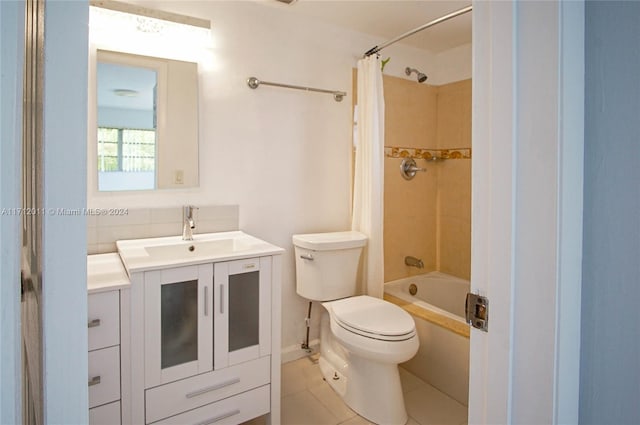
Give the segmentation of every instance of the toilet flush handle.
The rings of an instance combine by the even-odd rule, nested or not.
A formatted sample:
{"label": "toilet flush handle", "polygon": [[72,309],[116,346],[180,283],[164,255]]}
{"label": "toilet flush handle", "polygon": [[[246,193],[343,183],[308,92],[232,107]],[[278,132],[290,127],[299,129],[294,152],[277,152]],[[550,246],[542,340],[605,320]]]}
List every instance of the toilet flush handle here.
{"label": "toilet flush handle", "polygon": [[313,261],[314,259],[312,255],[310,254],[303,254],[299,256],[301,257],[300,258],[307,260]]}

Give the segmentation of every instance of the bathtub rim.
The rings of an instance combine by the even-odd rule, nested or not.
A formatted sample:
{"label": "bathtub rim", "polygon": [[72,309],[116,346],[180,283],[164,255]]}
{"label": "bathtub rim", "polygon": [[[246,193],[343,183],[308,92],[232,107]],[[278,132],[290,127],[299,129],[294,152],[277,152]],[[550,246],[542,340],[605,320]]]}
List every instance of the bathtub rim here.
{"label": "bathtub rim", "polygon": [[440,272],[435,271],[429,273],[403,278],[388,282],[385,282],[383,298],[399,306],[414,316],[422,319],[449,330],[466,338],[470,338],[470,327],[466,322],[464,318],[442,309],[403,292],[399,287],[404,284],[413,279],[425,276],[430,276],[438,278],[444,278],[461,282],[469,282],[463,279]]}

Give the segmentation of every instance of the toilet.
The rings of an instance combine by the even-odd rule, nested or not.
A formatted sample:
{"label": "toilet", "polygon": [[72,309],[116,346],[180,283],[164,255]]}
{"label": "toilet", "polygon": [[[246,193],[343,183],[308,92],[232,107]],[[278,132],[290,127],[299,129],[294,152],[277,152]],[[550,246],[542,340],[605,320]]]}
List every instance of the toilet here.
{"label": "toilet", "polygon": [[324,309],[321,320],[320,351],[319,365],[324,378],[350,408],[368,420],[377,424],[405,424],[408,418],[405,407],[397,364],[412,358],[417,352],[419,343],[413,319],[407,312],[392,303],[366,295],[356,296],[359,260],[367,239],[365,235],[353,231],[293,235],[296,265],[296,286],[298,294],[307,299],[321,302]]}

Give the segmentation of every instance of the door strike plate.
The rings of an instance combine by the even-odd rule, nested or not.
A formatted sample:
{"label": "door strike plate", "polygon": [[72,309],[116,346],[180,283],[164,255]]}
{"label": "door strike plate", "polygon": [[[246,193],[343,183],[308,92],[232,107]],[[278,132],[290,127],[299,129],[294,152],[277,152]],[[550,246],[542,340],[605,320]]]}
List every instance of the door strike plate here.
{"label": "door strike plate", "polygon": [[488,332],[488,306],[489,300],[485,297],[476,294],[468,293],[466,299],[465,308],[466,322],[472,326],[485,332]]}

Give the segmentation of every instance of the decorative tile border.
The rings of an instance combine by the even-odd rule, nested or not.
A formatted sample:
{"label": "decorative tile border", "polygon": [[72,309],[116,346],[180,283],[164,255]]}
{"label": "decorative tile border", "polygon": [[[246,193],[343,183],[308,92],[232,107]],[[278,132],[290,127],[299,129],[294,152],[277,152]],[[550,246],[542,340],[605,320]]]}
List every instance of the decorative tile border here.
{"label": "decorative tile border", "polygon": [[403,147],[385,146],[384,151],[386,157],[393,158],[408,158],[432,160],[445,159],[471,159],[472,155],[471,148],[438,149],[433,149],[413,148]]}

